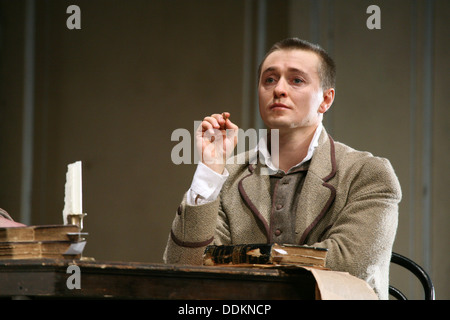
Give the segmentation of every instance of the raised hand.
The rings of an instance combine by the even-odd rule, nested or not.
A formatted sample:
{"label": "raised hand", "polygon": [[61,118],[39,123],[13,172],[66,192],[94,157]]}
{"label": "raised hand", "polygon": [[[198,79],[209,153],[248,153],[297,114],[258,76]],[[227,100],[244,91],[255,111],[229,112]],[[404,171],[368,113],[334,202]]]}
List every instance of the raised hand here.
{"label": "raised hand", "polygon": [[222,174],[225,166],[226,160],[232,153],[237,144],[238,128],[235,124],[230,121],[230,113],[226,112],[219,114],[213,114],[204,118],[196,132],[196,145],[201,161],[210,168],[220,174]]}

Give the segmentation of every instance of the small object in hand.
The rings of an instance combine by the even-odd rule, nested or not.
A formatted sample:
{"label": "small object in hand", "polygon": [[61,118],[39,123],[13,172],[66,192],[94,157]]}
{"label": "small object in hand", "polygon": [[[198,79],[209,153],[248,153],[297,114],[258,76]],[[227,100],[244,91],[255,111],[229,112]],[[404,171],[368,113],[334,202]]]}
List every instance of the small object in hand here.
{"label": "small object in hand", "polygon": [[228,114],[222,113],[222,116],[225,122],[226,122],[226,121],[228,118],[229,117]]}

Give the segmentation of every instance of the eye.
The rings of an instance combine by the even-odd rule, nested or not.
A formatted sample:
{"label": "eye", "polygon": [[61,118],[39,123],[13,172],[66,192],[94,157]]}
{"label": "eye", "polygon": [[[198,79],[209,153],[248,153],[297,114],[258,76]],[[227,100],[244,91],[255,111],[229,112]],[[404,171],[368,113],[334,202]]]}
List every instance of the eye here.
{"label": "eye", "polygon": [[275,79],[272,77],[267,77],[264,81],[264,83],[269,84],[271,84],[275,82]]}
{"label": "eye", "polygon": [[300,84],[304,82],[302,79],[298,78],[294,78],[293,81],[294,84]]}

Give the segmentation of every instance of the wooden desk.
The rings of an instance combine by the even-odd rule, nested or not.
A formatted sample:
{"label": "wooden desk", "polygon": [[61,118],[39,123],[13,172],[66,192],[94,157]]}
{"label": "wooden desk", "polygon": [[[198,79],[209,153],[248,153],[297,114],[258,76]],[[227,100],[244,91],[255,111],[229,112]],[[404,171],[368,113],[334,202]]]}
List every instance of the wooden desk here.
{"label": "wooden desk", "polygon": [[[316,285],[314,277],[310,272],[302,269],[289,270],[219,267],[191,266],[155,264],[128,262],[112,262],[42,259],[44,260],[0,260],[0,297],[61,298],[96,298],[143,299],[227,299],[263,300],[282,299],[315,299],[315,289]],[[80,269],[81,289],[68,289],[66,281],[73,274],[66,269],[72,264],[77,265]]]}

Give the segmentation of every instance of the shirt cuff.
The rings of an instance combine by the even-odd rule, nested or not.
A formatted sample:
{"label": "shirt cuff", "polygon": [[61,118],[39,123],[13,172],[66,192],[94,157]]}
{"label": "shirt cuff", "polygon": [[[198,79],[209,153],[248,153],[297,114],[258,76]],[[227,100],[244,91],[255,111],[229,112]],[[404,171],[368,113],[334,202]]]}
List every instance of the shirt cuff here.
{"label": "shirt cuff", "polygon": [[191,186],[189,190],[188,203],[192,205],[201,203],[196,203],[195,199],[202,198],[202,203],[207,202],[214,201],[218,196],[222,188],[222,187],[229,175],[228,171],[225,168],[223,174],[219,174],[209,168],[200,161],[195,172]]}

